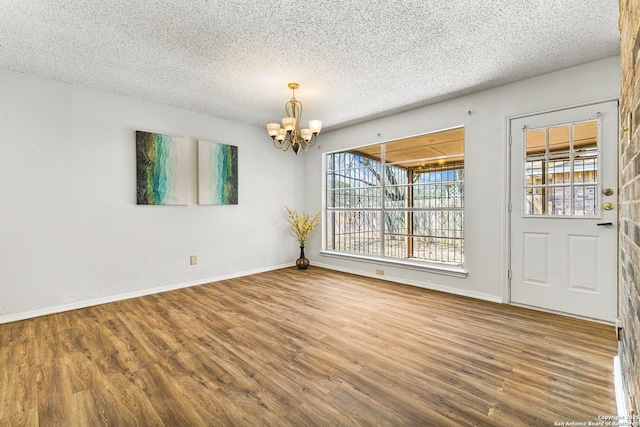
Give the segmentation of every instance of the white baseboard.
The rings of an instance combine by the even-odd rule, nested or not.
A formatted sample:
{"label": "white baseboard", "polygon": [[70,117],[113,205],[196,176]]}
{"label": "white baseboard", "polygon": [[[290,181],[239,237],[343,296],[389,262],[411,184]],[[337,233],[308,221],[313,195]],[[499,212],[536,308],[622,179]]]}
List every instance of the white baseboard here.
{"label": "white baseboard", "polygon": [[185,282],[120,294],[88,300],[77,301],[72,303],[49,307],[31,311],[13,314],[4,316],[0,316],[0,324],[13,322],[61,312],[84,308],[148,295],[215,282],[256,274],[288,267],[292,267],[292,263],[283,264],[219,276],[187,282]]}
{"label": "white baseboard", "polygon": [[434,284],[415,281],[386,275],[382,276],[353,269],[334,266],[335,265],[326,264],[314,261],[312,265],[328,269],[357,275],[367,277],[408,285],[441,292],[463,296],[496,303],[504,303],[501,297],[472,291]]}
{"label": "white baseboard", "polygon": [[[619,354],[613,358],[614,370],[614,385],[618,416],[619,417],[625,417],[629,415],[627,404],[627,400],[623,385],[622,374],[622,368],[620,359]],[[624,419],[626,418],[619,418]]]}

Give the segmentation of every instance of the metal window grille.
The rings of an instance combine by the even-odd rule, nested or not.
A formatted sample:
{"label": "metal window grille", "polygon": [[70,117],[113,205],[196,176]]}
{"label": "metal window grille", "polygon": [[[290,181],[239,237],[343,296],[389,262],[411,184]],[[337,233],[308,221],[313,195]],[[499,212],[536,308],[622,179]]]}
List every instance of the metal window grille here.
{"label": "metal window grille", "polygon": [[383,159],[375,159],[355,151],[328,154],[327,159],[325,232],[327,249],[348,253],[462,265],[464,261],[464,162],[460,160],[442,167],[433,161],[431,165],[415,167],[405,167],[401,164],[385,164]]}

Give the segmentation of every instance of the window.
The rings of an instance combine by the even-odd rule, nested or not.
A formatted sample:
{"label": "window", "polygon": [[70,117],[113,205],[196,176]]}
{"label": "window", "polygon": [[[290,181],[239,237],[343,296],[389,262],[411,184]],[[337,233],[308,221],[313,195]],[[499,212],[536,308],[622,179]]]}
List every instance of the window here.
{"label": "window", "polygon": [[327,154],[326,173],[326,207],[324,228],[326,235],[326,251],[395,260],[408,260],[462,266],[464,261],[464,127]]}
{"label": "window", "polygon": [[586,217],[599,215],[597,195],[599,186],[598,165],[598,122],[594,120],[525,131],[525,144],[526,148],[524,185],[525,189],[525,214],[533,216],[557,216]]}

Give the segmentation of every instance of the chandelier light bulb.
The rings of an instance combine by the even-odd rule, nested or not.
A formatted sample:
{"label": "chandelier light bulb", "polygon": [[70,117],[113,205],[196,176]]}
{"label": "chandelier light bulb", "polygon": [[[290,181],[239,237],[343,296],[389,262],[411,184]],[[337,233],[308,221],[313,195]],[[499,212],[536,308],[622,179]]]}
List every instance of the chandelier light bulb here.
{"label": "chandelier light bulb", "polygon": [[320,120],[310,120],[309,123],[309,127],[312,133],[314,134],[318,134],[320,131],[322,127],[322,121]]}
{"label": "chandelier light bulb", "polygon": [[283,126],[284,128],[287,132],[295,130],[296,120],[295,118],[288,117],[282,119]]}
{"label": "chandelier light bulb", "polygon": [[268,123],[266,127],[267,127],[267,130],[270,136],[273,138],[278,135],[278,133],[280,129],[280,125],[277,123]]}

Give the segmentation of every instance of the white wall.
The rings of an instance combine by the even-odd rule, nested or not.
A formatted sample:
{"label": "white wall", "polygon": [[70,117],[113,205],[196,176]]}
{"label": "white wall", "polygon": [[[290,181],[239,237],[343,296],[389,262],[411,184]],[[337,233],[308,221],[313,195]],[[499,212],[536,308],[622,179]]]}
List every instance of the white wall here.
{"label": "white wall", "polygon": [[[620,90],[620,57],[615,57],[557,72],[399,114],[319,135],[319,146],[305,155],[305,212],[316,212],[322,210],[322,155],[327,152],[430,132],[461,125],[465,126],[465,265],[468,272],[466,279],[370,263],[328,257],[320,254],[321,237],[318,233],[311,238],[306,252],[313,264],[375,277],[375,269],[385,269],[385,279],[496,301],[506,301],[507,292],[507,233],[506,229],[507,183],[507,117],[548,110],[619,97]],[[438,78],[427,74],[415,78]],[[355,98],[352,102],[367,102]]]}
{"label": "white wall", "polygon": [[[297,242],[288,236],[284,205],[303,209],[303,182],[290,179],[303,173],[303,159],[274,149],[265,130],[170,107],[0,69],[0,323],[56,311],[208,281],[293,264],[298,254]],[[190,202],[188,206],[137,206],[136,199],[135,129],[186,137],[190,139]],[[227,206],[197,206],[196,139],[236,145],[239,152],[239,204]],[[198,255],[198,265],[189,265],[189,255]]]}
{"label": "white wall", "polygon": [[[619,57],[615,57],[342,129],[320,133],[318,146],[297,157],[274,149],[264,130],[174,108],[0,69],[0,323],[83,306],[289,265],[297,258],[297,242],[288,236],[283,205],[313,213],[322,210],[322,153],[464,125],[466,160],[466,279],[322,256],[320,232],[312,236],[305,251],[313,264],[373,276],[377,268],[383,268],[387,279],[498,301],[506,296],[506,117],[618,97],[620,84]],[[135,129],[187,137],[191,140],[190,202],[188,206],[136,206]],[[239,146],[239,204],[228,206],[197,206],[196,149],[197,138]],[[189,255],[198,255],[198,266],[189,266]]]}

